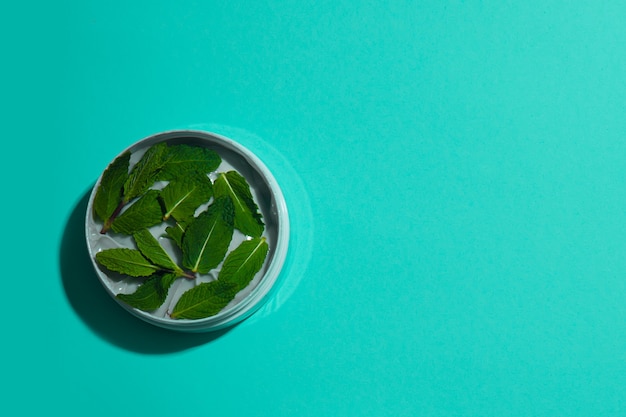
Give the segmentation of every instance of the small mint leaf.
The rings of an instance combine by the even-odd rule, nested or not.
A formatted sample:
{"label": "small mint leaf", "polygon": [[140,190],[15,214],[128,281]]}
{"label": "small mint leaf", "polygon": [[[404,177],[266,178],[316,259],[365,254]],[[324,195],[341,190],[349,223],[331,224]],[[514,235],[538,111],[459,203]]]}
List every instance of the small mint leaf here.
{"label": "small mint leaf", "polygon": [[217,266],[224,258],[232,239],[233,231],[233,208],[232,201],[227,196],[217,199],[203,212],[189,224],[182,238],[182,265],[193,272],[206,273]]}
{"label": "small mint leaf", "polygon": [[200,284],[183,293],[170,315],[173,319],[199,319],[212,316],[220,312],[234,297],[236,293],[235,284],[229,283],[225,283],[218,280]]}
{"label": "small mint leaf", "polygon": [[202,174],[194,172],[172,181],[161,191],[160,198],[164,208],[165,212],[162,219],[166,220],[172,217],[177,220],[182,221],[189,219],[193,217],[197,208],[201,205],[208,202],[213,194],[213,189],[211,181],[206,174]]}
{"label": "small mint leaf", "polygon": [[164,141],[150,147],[133,167],[127,179],[124,184],[123,191],[123,201],[126,203],[146,192],[155,182],[158,174],[163,167],[164,163],[164,156],[167,150],[167,145]]}
{"label": "small mint leaf", "polygon": [[245,178],[235,171],[231,171],[220,174],[214,183],[214,197],[228,196],[232,199],[235,211],[234,226],[244,234],[253,237],[260,237],[264,230],[264,224],[258,208],[252,196],[249,185],[246,181]]}
{"label": "small mint leaf", "polygon": [[238,291],[246,287],[261,268],[264,262],[268,252],[268,245],[265,238],[255,238],[243,242],[227,256],[223,263],[222,268],[218,276],[218,280],[225,282],[233,283],[236,287]]}
{"label": "small mint leaf", "polygon": [[114,160],[104,171],[93,202],[94,212],[99,219],[103,221],[103,223],[107,223],[114,214],[122,199],[123,186],[128,174],[130,156],[130,152],[126,152]]}
{"label": "small mint leaf", "polygon": [[108,269],[115,272],[135,277],[148,277],[161,268],[154,264],[147,259],[137,250],[126,248],[114,248],[103,250],[95,255],[96,261]]}
{"label": "small mint leaf", "polygon": [[168,181],[183,177],[190,173],[197,172],[207,174],[216,170],[221,163],[221,157],[214,151],[205,147],[183,144],[169,145],[163,156],[164,164],[158,175],[158,179]]}
{"label": "small mint leaf", "polygon": [[160,307],[166,300],[170,287],[177,277],[175,274],[166,274],[164,275],[154,275],[149,278],[137,288],[135,292],[130,294],[119,294],[115,297],[133,307],[143,311],[151,311]]}
{"label": "small mint leaf", "polygon": [[150,190],[129,206],[126,210],[118,216],[113,222],[111,226],[112,230],[118,233],[130,235],[140,230],[153,226],[162,222],[162,208],[158,198],[160,192],[157,190]]}
{"label": "small mint leaf", "polygon": [[178,248],[182,248],[182,238],[187,226],[184,222],[177,221],[175,225],[171,226],[167,226],[165,230],[165,236],[173,240],[176,244]]}
{"label": "small mint leaf", "polygon": [[146,229],[143,229],[133,234],[133,237],[139,250],[143,256],[156,265],[166,270],[174,272],[178,277],[186,275],[182,270],[175,262],[160,244],[156,238],[152,235],[150,231]]}

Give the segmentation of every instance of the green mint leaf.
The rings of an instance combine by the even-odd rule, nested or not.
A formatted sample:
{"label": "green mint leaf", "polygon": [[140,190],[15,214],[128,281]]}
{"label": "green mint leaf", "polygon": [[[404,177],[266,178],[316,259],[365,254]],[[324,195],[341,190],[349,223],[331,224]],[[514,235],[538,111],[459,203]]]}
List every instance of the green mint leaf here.
{"label": "green mint leaf", "polygon": [[155,265],[143,256],[140,251],[127,248],[114,248],[103,250],[95,255],[96,261],[108,269],[123,274],[135,277],[148,277],[161,268]]}
{"label": "green mint leaf", "polygon": [[160,192],[157,190],[150,190],[132,204],[122,213],[115,219],[111,225],[112,230],[118,233],[122,233],[130,235],[140,230],[153,226],[162,222],[163,211],[160,203],[158,199]]}
{"label": "green mint leaf", "polygon": [[130,153],[126,152],[114,160],[104,171],[98,188],[95,195],[93,205],[95,215],[106,224],[116,214],[116,210],[121,209],[120,204],[122,200],[122,196],[123,186],[128,176]]}
{"label": "green mint leaf", "polygon": [[184,272],[170,256],[160,244],[156,238],[152,235],[150,231],[146,229],[143,229],[134,233],[133,236],[139,250],[143,256],[156,265],[166,270],[174,272],[178,277],[185,276]]}
{"label": "green mint leaf", "polygon": [[166,161],[164,157],[168,146],[164,141],[149,148],[140,159],[132,168],[128,177],[124,184],[123,201],[127,203],[133,199],[143,194],[153,185],[156,180],[158,175]]}
{"label": "green mint leaf", "polygon": [[179,248],[182,248],[182,238],[187,226],[184,222],[179,221],[178,220],[174,226],[167,226],[165,230],[165,236],[173,240]]}
{"label": "green mint leaf", "polygon": [[203,212],[189,224],[182,238],[182,265],[193,272],[206,273],[218,265],[223,260],[233,235],[233,204],[229,197],[223,197],[217,199]]}
{"label": "green mint leaf", "polygon": [[116,297],[132,307],[145,311],[151,311],[160,307],[165,301],[170,287],[177,277],[175,274],[167,274],[163,275],[154,275],[149,278],[137,288],[135,292],[130,294],[118,294]]}
{"label": "green mint leaf", "polygon": [[197,172],[207,174],[216,170],[221,163],[221,157],[214,151],[205,147],[182,144],[178,144],[169,146],[164,155],[164,164],[158,175],[158,180],[172,180],[177,178],[181,178],[189,173]]}
{"label": "green mint leaf", "polygon": [[160,199],[163,204],[165,212],[162,219],[166,220],[172,217],[177,220],[186,220],[194,216],[196,209],[201,205],[208,202],[213,194],[212,182],[207,175],[194,172],[172,181],[161,191]]}
{"label": "green mint leaf", "polygon": [[218,280],[200,284],[183,293],[170,315],[173,319],[198,319],[212,316],[220,312],[234,297],[236,293],[235,285],[231,283],[225,283]]}
{"label": "green mint leaf", "polygon": [[261,268],[264,262],[268,252],[268,245],[265,238],[255,238],[243,242],[227,256],[220,272],[218,276],[218,280],[225,282],[234,284],[239,291],[247,286]]}
{"label": "green mint leaf", "polygon": [[260,213],[251,193],[250,188],[244,177],[235,171],[231,171],[220,174],[214,183],[214,196],[217,198],[221,196],[228,196],[232,199],[235,210],[234,226],[244,234],[253,237],[260,237],[264,229],[264,224]]}

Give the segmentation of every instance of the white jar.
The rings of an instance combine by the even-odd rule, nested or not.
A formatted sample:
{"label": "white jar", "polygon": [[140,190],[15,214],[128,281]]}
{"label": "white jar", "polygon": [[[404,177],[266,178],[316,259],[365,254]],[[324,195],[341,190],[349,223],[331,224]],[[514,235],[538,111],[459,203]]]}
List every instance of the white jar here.
{"label": "white jar", "polygon": [[[130,237],[116,234],[101,234],[102,223],[94,217],[93,208],[95,195],[102,179],[102,175],[98,179],[91,193],[87,208],[85,225],[88,251],[97,275],[107,292],[124,308],[134,315],[154,325],[169,329],[188,332],[200,332],[216,330],[234,325],[252,314],[272,295],[271,291],[276,283],[286,258],[289,242],[289,218],[286,203],[282,192],[273,175],[260,159],[249,150],[230,139],[214,133],[197,130],[176,130],[156,134],[136,142],[120,153],[131,152],[131,167],[147,149],[160,142],[175,144],[182,143],[210,148],[220,155],[222,162],[216,172],[235,170],[245,178],[262,215],[265,225],[264,236],[269,246],[269,251],[263,266],[248,286],[238,293],[234,299],[222,310],[214,316],[194,320],[169,318],[169,313],[184,291],[199,283],[216,278],[220,267],[210,272],[210,276],[198,276],[195,280],[179,279],[170,288],[167,299],[161,308],[150,312],[141,311],[128,305],[117,298],[116,294],[132,292],[137,285],[137,280],[124,278],[101,267],[95,260],[95,254],[104,249],[119,247],[130,247],[132,242]],[[238,245],[245,237],[236,230],[230,247]],[[150,229],[156,237],[164,231],[165,223]],[[162,246],[168,249],[168,239],[161,239]]]}

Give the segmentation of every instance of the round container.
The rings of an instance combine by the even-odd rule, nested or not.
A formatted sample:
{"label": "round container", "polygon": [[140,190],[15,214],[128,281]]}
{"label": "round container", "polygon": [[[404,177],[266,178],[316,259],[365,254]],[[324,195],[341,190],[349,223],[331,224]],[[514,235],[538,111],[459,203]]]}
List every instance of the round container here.
{"label": "round container", "polygon": [[[102,179],[102,174],[98,179],[90,195],[86,213],[86,237],[89,254],[97,275],[107,292],[124,308],[137,317],[154,325],[173,330],[188,332],[203,332],[221,329],[235,324],[254,313],[267,299],[276,283],[286,258],[289,241],[289,216],[283,193],[269,169],[250,150],[228,138],[210,132],[195,130],[177,130],[155,134],[135,143],[119,153],[131,152],[131,167],[149,147],[161,142],[202,146],[212,149],[220,155],[222,162],[216,173],[235,170],[246,179],[265,224],[264,236],[270,248],[261,269],[247,287],[240,291],[233,300],[216,315],[201,319],[171,319],[168,313],[185,291],[202,282],[207,282],[217,278],[221,264],[208,274],[199,276],[193,280],[180,278],[176,280],[170,289],[165,303],[157,310],[146,312],[132,307],[117,298],[116,294],[133,292],[141,280],[120,275],[109,271],[96,262],[95,255],[100,251],[111,248],[124,247],[133,247],[133,241],[129,236],[113,233],[101,234],[102,222],[94,216],[93,205],[96,192]],[[247,238],[235,230],[229,251]],[[162,224],[149,229],[155,237],[161,236],[166,225]],[[162,237],[159,241],[168,252],[172,253],[171,241]]]}

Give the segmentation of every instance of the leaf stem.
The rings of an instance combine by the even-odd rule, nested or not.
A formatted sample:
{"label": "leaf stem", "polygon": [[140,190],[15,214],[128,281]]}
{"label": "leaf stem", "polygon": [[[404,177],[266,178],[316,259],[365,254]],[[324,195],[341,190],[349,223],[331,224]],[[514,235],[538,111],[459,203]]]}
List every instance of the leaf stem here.
{"label": "leaf stem", "polygon": [[196,277],[195,273],[184,271],[182,273],[182,277],[183,277],[187,279],[195,279]]}

